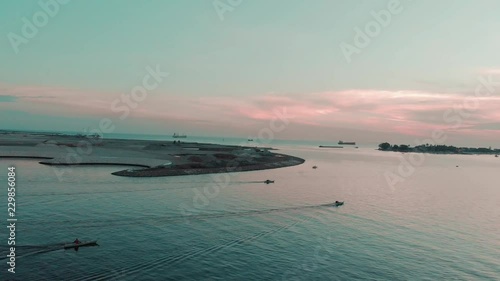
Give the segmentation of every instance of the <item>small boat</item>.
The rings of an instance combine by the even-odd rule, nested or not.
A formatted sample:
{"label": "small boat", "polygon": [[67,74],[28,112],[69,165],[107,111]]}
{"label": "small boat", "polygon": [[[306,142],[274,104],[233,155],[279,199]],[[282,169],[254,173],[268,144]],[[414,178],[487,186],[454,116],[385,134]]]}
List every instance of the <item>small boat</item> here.
{"label": "small boat", "polygon": [[187,138],[187,135],[182,135],[175,133],[174,133],[172,137],[175,138]]}
{"label": "small boat", "polygon": [[315,169],[319,168],[316,166],[311,167],[314,169]]}
{"label": "small boat", "polygon": [[273,180],[267,180],[263,182],[267,184],[268,184],[276,182]]}
{"label": "small boat", "polygon": [[341,201],[335,201],[332,205],[336,207],[344,205],[344,201],[340,202]]}
{"label": "small boat", "polygon": [[73,243],[64,244],[64,249],[69,249],[82,247],[97,246],[98,246],[97,241],[98,240],[93,240],[95,241],[84,241],[77,244]]}
{"label": "small boat", "polygon": [[249,142],[255,141],[252,139],[248,139]]}

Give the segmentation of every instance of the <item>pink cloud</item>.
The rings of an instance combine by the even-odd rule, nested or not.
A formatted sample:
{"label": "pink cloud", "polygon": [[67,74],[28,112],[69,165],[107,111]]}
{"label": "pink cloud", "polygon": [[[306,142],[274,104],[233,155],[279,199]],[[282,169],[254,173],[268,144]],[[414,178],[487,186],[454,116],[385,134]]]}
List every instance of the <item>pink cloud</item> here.
{"label": "pink cloud", "polygon": [[[461,94],[440,93],[415,91],[354,90],[311,93],[298,95],[269,93],[246,97],[203,97],[199,98],[174,96],[168,93],[153,92],[131,112],[130,118],[141,120],[150,120],[161,121],[170,120],[202,126],[209,123],[213,126],[229,124],[236,126],[251,126],[276,118],[276,113],[285,109],[292,124],[325,130],[323,128],[347,128],[360,130],[397,133],[403,135],[428,136],[433,129],[450,129],[451,125],[444,119],[443,114],[450,109],[463,107],[465,96]],[[92,92],[53,87],[31,86],[17,86],[0,83],[0,94],[18,97],[18,103],[8,105],[12,109],[23,110],[31,113],[50,114],[56,116],[90,116],[118,118],[122,113],[111,111],[111,104],[122,95],[126,93]],[[500,123],[500,96],[477,98],[479,108],[468,117],[462,119],[461,133],[472,135],[484,135],[492,130],[477,129],[480,124]],[[0,103],[0,108],[7,106]]]}
{"label": "pink cloud", "polygon": [[500,68],[484,68],[479,71],[479,73],[482,75],[500,75]]}

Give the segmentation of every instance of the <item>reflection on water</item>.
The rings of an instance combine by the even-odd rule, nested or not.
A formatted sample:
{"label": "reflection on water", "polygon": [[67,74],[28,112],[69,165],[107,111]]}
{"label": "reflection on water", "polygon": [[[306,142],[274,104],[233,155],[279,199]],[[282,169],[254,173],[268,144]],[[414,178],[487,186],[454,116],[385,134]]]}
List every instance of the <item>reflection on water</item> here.
{"label": "reflection on water", "polygon": [[[296,280],[325,279],[343,280],[364,279],[403,280],[435,280],[448,279],[471,280],[493,280],[500,275],[500,232],[498,221],[500,216],[499,161],[485,156],[427,155],[424,164],[403,182],[391,189],[383,174],[399,165],[399,154],[365,149],[323,150],[310,145],[283,144],[280,151],[307,159],[304,165],[282,169],[229,174],[223,184],[211,175],[163,178],[124,178],[110,175],[121,167],[66,167],[61,182],[50,167],[28,160],[0,160],[1,170],[14,163],[18,173],[18,260],[16,277],[22,280],[113,280],[220,279],[241,280],[253,279]],[[97,239],[101,247],[81,248],[78,252],[61,250],[61,245],[78,237],[81,241]],[[324,205],[336,200],[345,201],[345,205],[337,208]],[[261,182],[267,179],[275,180],[274,184],[266,185]],[[7,248],[0,245],[1,256],[5,256]],[[0,200],[6,203],[6,194],[1,193]],[[6,182],[5,174],[0,174],[0,182]]]}

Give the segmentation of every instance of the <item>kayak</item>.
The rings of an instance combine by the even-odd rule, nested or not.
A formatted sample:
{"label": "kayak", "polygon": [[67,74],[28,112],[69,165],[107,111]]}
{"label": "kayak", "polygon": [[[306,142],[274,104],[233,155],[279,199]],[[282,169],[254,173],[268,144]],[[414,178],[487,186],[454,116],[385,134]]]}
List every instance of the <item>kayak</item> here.
{"label": "kayak", "polygon": [[81,247],[94,246],[98,246],[97,241],[97,240],[93,241],[80,242],[79,244],[72,243],[64,244],[64,249],[68,249]]}

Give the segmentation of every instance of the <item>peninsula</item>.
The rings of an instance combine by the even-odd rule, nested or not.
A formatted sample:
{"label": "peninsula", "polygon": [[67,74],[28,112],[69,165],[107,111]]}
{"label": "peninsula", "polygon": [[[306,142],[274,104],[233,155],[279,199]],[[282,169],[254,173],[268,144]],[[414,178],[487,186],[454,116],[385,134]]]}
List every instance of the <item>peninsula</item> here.
{"label": "peninsula", "polygon": [[96,135],[67,135],[63,134],[12,132],[0,131],[0,160],[6,158],[24,158],[41,159],[41,164],[50,165],[106,165],[133,166],[134,168],[114,172],[113,175],[135,177],[175,176],[260,170],[288,167],[303,164],[305,160],[297,157],[271,152],[272,148],[264,148],[236,146],[175,141],[159,141],[115,139],[102,139]]}

